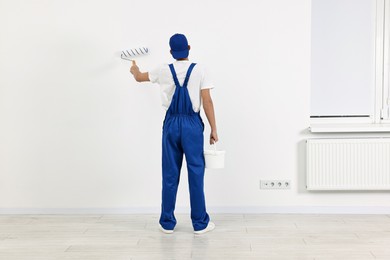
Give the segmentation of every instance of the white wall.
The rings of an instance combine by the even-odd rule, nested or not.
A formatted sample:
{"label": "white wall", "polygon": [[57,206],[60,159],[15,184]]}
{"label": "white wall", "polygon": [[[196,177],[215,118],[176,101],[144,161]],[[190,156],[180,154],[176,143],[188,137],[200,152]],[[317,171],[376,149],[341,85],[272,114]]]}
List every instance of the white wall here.
{"label": "white wall", "polygon": [[[227,149],[227,168],[222,171],[207,171],[205,179],[207,204],[211,211],[218,209],[236,211],[268,207],[361,206],[390,207],[389,195],[385,192],[306,192],[305,187],[305,139],[315,137],[308,133],[310,104],[310,0],[181,1],[177,0],[112,1],[30,1],[0,0],[0,207],[3,212],[32,212],[36,209],[54,209],[100,209],[103,213],[111,209],[142,211],[159,209],[161,188],[161,129],[164,112],[161,107],[158,87],[151,84],[137,84],[129,74],[129,63],[118,58],[118,50],[147,45],[151,54],[138,60],[141,70],[149,70],[162,63],[171,61],[168,44],[169,37],[176,32],[186,33],[192,47],[190,58],[207,66],[212,73],[216,87],[212,94],[215,102],[221,149]],[[280,191],[259,189],[259,179],[292,179],[292,189]],[[177,202],[178,208],[188,211],[189,203],[186,171],[183,171]]]}

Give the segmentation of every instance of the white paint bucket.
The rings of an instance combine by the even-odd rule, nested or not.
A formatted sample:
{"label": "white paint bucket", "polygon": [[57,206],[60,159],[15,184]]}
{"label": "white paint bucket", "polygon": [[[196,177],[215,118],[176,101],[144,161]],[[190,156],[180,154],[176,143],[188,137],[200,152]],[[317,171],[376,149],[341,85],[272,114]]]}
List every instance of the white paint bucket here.
{"label": "white paint bucket", "polygon": [[224,168],[225,160],[225,151],[217,151],[216,144],[214,144],[214,149],[212,150],[204,150],[205,163],[205,167],[208,169],[220,169]]}

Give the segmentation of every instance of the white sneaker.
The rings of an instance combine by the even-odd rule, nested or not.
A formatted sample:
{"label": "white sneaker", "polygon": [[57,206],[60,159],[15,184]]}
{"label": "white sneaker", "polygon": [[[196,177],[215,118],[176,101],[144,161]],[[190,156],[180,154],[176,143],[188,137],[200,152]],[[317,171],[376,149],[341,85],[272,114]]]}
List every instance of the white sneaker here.
{"label": "white sneaker", "polygon": [[207,232],[211,231],[215,229],[215,224],[212,222],[210,220],[206,228],[202,230],[196,231],[194,231],[194,234],[203,234]]}
{"label": "white sneaker", "polygon": [[167,230],[162,227],[160,223],[159,225],[159,229],[164,233],[167,234],[171,234],[175,231],[171,230]]}

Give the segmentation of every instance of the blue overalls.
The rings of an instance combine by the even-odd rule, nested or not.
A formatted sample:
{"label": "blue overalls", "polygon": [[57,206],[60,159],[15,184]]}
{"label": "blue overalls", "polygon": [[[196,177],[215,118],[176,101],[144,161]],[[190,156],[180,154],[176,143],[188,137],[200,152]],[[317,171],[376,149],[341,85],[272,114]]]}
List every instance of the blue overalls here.
{"label": "blue overalls", "polygon": [[196,64],[192,63],[187,72],[183,86],[180,86],[172,63],[169,65],[175,85],[175,91],[170,105],[166,113],[163,125],[162,144],[162,203],[161,216],[159,222],[164,229],[173,230],[176,224],[176,219],[174,215],[175,204],[184,152],[187,164],[191,210],[191,218],[194,230],[197,231],[205,229],[209,221],[209,216],[206,211],[204,192],[204,178],[205,164],[203,150],[203,137],[204,125],[199,112],[194,112],[187,87],[191,72]]}

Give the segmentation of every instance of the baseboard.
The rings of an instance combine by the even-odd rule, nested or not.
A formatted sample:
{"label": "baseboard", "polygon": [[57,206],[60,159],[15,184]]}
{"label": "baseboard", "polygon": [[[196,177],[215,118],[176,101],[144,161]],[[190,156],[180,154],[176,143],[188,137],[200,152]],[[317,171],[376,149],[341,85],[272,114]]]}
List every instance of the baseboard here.
{"label": "baseboard", "polygon": [[[208,212],[211,214],[288,214],[390,214],[390,206],[260,206],[258,207],[208,207]],[[130,207],[128,208],[0,208],[0,215],[9,214],[160,214],[160,207]],[[189,214],[190,210],[189,207],[178,207],[175,212],[179,214]]]}

